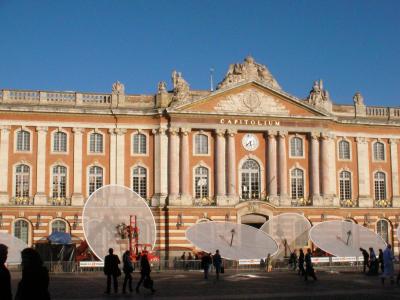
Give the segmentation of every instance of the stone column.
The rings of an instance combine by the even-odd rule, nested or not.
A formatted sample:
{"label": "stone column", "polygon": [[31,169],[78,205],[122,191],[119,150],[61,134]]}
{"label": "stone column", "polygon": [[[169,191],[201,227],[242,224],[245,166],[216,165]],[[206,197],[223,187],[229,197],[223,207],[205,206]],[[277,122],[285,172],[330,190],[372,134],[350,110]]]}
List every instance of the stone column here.
{"label": "stone column", "polygon": [[73,128],[74,138],[73,162],[73,192],[71,202],[72,206],[80,206],[84,204],[84,198],[82,192],[82,177],[83,173],[82,156],[83,146],[82,139],[84,131],[84,128]]}
{"label": "stone column", "polygon": [[334,135],[330,135],[324,134],[322,137],[322,164],[320,169],[322,170],[322,186],[323,206],[339,206],[339,200],[337,196],[336,185],[337,176],[336,171],[336,155]]}
{"label": "stone column", "polygon": [[117,135],[116,138],[117,149],[116,150],[117,155],[116,162],[117,171],[116,178],[116,182],[118,185],[125,186],[125,135],[127,131],[126,129],[121,128],[117,128],[115,131]]}
{"label": "stone column", "polygon": [[373,202],[370,193],[370,178],[369,161],[368,140],[363,137],[356,137],[357,144],[357,148],[358,170],[358,175],[359,183],[358,181],[359,192],[359,196],[358,201],[359,207],[373,207]]}
{"label": "stone column", "polygon": [[8,185],[8,170],[9,148],[9,142],[10,126],[0,126],[1,135],[0,138],[0,175],[1,173],[0,180],[0,204],[9,204]]}
{"label": "stone column", "polygon": [[169,131],[169,173],[168,177],[169,181],[169,205],[175,205],[179,204],[179,151],[180,153],[179,144],[179,128],[170,128]]}
{"label": "stone column", "polygon": [[279,182],[280,204],[282,206],[290,206],[291,204],[290,198],[288,196],[288,179],[287,172],[288,174],[287,165],[287,155],[286,142],[287,132],[283,131],[280,131],[278,137],[278,155],[279,161],[278,159],[279,167],[279,174],[278,178]]}
{"label": "stone column", "polygon": [[225,129],[216,129],[215,134],[216,132],[216,141],[215,158],[216,162],[215,169],[216,194],[217,205],[226,205],[226,178],[225,174],[226,170],[226,150],[225,133]]}
{"label": "stone column", "polygon": [[[320,134],[316,132],[312,132],[314,133],[311,133],[311,172],[312,182],[311,186],[312,190],[311,193],[313,202],[313,206],[323,206],[322,199],[320,196],[320,168],[319,164],[320,160],[319,149],[320,147],[319,142],[319,138]],[[326,162],[323,158],[323,162],[327,163]],[[328,189],[327,186],[324,188]],[[324,150],[327,151],[327,148]]]}
{"label": "stone column", "polygon": [[277,196],[277,149],[276,136],[277,132],[275,131],[268,131],[268,175],[267,184],[269,196],[269,199],[272,204],[277,205],[279,204],[279,199]]}
{"label": "stone column", "polygon": [[228,146],[227,156],[228,178],[228,196],[231,201],[232,204],[236,204],[239,202],[239,198],[237,193],[236,180],[236,175],[237,171],[236,166],[237,166],[236,161],[236,155],[235,138],[237,131],[232,129],[228,129],[227,131],[228,141],[227,140]]}
{"label": "stone column", "polygon": [[191,130],[190,128],[181,128],[181,141],[180,164],[181,168],[180,177],[180,183],[181,205],[193,205],[192,198],[190,192],[190,176],[189,153],[189,134]]}
{"label": "stone column", "polygon": [[110,135],[110,158],[109,162],[110,184],[116,184],[116,180],[117,174],[116,176],[117,170],[116,163],[117,157],[116,159],[117,153],[117,142],[116,135],[114,127],[113,129],[109,129],[108,131]]}
{"label": "stone column", "polygon": [[392,179],[392,206],[395,207],[400,207],[400,202],[399,185],[398,162],[398,140],[394,139],[390,139],[389,141],[390,145],[391,165]]}
{"label": "stone column", "polygon": [[45,188],[46,161],[46,138],[48,127],[38,126],[40,127],[36,127],[37,135],[37,150],[36,181],[37,185],[36,190],[35,201],[34,199],[36,205],[47,205],[47,198]]}
{"label": "stone column", "polygon": [[152,200],[152,205],[164,207],[166,204],[166,200],[168,193],[168,138],[166,134],[166,127],[159,127],[161,128],[151,130],[154,137],[154,168],[159,171],[154,172],[154,194]]}

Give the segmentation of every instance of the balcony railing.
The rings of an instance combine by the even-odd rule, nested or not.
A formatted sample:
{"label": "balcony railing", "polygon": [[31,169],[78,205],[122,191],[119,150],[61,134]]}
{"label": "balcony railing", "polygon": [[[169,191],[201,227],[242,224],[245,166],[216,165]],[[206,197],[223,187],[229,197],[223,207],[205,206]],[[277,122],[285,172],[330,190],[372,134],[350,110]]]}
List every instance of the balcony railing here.
{"label": "balcony railing", "polygon": [[340,201],[340,206],[343,207],[350,208],[357,207],[358,205],[357,200],[353,199],[343,199],[341,200]]}
{"label": "balcony railing", "polygon": [[10,205],[14,205],[29,206],[34,205],[34,198],[32,197],[14,197],[10,199]]}
{"label": "balcony railing", "polygon": [[375,198],[374,202],[374,206],[380,208],[387,208],[392,206],[392,201],[387,199],[377,200]]}
{"label": "balcony railing", "polygon": [[216,204],[216,200],[214,198],[204,197],[205,198],[194,199],[194,205],[197,206],[215,206]]}
{"label": "balcony railing", "polygon": [[71,206],[71,198],[57,197],[53,197],[48,200],[48,204],[54,206]]}
{"label": "balcony railing", "polygon": [[292,199],[291,201],[291,205],[294,206],[312,206],[312,200],[308,198],[300,198],[296,199]]}

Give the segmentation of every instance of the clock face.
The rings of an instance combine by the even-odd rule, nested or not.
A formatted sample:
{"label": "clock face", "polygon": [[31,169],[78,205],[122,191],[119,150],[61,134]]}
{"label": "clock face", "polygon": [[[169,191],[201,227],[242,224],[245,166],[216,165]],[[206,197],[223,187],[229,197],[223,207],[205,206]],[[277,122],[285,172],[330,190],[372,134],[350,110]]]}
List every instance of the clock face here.
{"label": "clock face", "polygon": [[248,151],[253,151],[257,149],[259,145],[259,142],[257,137],[253,134],[245,134],[242,140],[242,144],[244,148]]}

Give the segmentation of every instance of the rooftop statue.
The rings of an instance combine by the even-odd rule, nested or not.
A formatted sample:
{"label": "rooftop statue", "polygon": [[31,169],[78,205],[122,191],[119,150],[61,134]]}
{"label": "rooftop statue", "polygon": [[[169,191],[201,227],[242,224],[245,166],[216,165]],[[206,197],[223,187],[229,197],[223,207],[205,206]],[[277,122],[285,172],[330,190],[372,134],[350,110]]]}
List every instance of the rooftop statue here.
{"label": "rooftop statue", "polygon": [[223,88],[232,84],[238,83],[242,81],[249,80],[258,80],[265,83],[270,86],[277,89],[281,89],[279,85],[267,68],[266,66],[256,63],[252,57],[248,55],[245,59],[243,63],[231,64],[224,78],[217,88]]}
{"label": "rooftop statue", "polygon": [[172,101],[180,101],[188,98],[189,96],[189,89],[190,91],[189,85],[183,77],[181,72],[178,72],[174,70],[172,73],[173,93]]}
{"label": "rooftop statue", "polygon": [[159,93],[163,93],[167,92],[167,88],[166,83],[165,81],[160,81],[158,84],[157,91],[158,95]]}
{"label": "rooftop statue", "polygon": [[310,104],[315,105],[319,105],[324,103],[325,102],[330,101],[330,97],[328,91],[323,88],[323,81],[321,80],[317,81],[315,81],[313,86],[312,90],[311,90],[307,100],[308,100]]}
{"label": "rooftop statue", "polygon": [[122,82],[116,81],[112,86],[112,94],[118,94],[116,95],[123,94],[125,93],[125,89],[124,84],[120,83]]}
{"label": "rooftop statue", "polygon": [[364,99],[360,92],[356,92],[354,96],[353,95],[353,100],[355,105],[364,105]]}

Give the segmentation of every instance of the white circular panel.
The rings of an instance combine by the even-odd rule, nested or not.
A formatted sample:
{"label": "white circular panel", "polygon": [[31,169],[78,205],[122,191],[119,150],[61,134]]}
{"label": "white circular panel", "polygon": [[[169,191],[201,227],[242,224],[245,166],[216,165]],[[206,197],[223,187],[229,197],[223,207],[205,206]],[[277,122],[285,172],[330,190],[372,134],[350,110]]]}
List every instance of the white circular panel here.
{"label": "white circular panel", "polygon": [[107,185],[97,190],[90,196],[85,204],[83,212],[83,227],[86,240],[91,250],[95,253],[97,257],[103,260],[108,253],[108,248],[114,248],[114,254],[122,256],[123,252],[129,249],[129,241],[127,237],[124,238],[118,233],[117,226],[121,224],[130,225],[130,216],[136,216],[137,226],[139,229],[139,244],[147,245],[147,250],[154,248],[156,237],[156,229],[154,217],[148,205],[141,197],[131,190],[125,187],[117,185]]}
{"label": "white circular panel", "polygon": [[9,263],[21,263],[21,251],[29,246],[26,243],[19,239],[9,234],[5,233],[0,233],[0,244],[5,244],[8,248],[8,257],[6,262]]}
{"label": "white circular panel", "polygon": [[258,138],[253,134],[248,134],[250,133],[246,134],[245,134],[242,139],[242,144],[244,148],[248,151],[253,151],[257,149],[259,145],[259,143]]}
{"label": "white circular panel", "polygon": [[385,249],[386,244],[380,236],[372,231],[360,225],[346,221],[337,220],[335,221],[328,221],[320,223],[312,227],[310,231],[310,238],[315,245],[324,251],[335,256],[341,257],[352,256],[361,256],[360,247],[366,249],[372,247],[377,254],[378,249]]}
{"label": "white circular panel", "polygon": [[228,222],[218,222],[212,221],[210,222],[198,223],[186,230],[186,238],[197,247],[204,251],[214,253],[218,248],[221,256],[227,259],[237,260],[242,259],[259,259],[267,257],[268,254],[274,255],[278,248],[276,242],[266,233],[253,227],[243,224],[239,224]]}
{"label": "white circular panel", "polygon": [[302,248],[308,245],[308,235],[311,225],[307,218],[302,215],[295,213],[285,213],[278,215],[274,216],[266,222],[263,225],[260,229],[268,234],[278,243],[279,249],[277,256],[285,254],[287,255],[292,251],[297,248]]}

